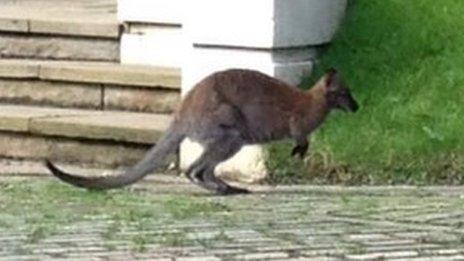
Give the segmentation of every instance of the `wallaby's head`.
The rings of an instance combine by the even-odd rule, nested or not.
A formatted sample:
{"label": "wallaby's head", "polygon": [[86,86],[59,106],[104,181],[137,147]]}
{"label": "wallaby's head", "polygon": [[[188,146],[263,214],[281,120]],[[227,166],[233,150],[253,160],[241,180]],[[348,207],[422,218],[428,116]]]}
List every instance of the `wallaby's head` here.
{"label": "wallaby's head", "polygon": [[325,90],[326,90],[325,95],[327,101],[330,108],[341,109],[348,112],[355,112],[359,109],[359,105],[353,97],[350,90],[344,83],[335,69],[330,69],[323,78]]}

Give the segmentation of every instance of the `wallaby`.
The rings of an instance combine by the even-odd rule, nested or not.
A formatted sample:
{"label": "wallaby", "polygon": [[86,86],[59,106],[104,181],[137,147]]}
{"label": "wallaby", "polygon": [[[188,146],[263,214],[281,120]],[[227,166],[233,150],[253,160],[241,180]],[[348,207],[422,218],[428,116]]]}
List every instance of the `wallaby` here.
{"label": "wallaby", "polygon": [[196,184],[221,194],[247,193],[247,190],[229,185],[215,176],[214,171],[218,164],[230,158],[240,150],[244,145],[265,143],[286,138],[293,138],[297,142],[291,154],[303,157],[308,149],[308,135],[322,123],[330,111],[336,108],[353,112],[358,111],[358,105],[336,71],[332,68],[309,91],[304,91],[277,79],[256,71],[241,69],[233,69],[214,73],[201,81],[188,93],[175,114],[171,125],[159,142],[148,151],[143,159],[123,173],[116,175],[93,177],[86,177],[65,173],[47,160],[46,164],[49,170],[58,178],[75,186],[92,189],[108,189],[121,187],[134,183],[161,166],[167,156],[176,152],[181,142],[187,137],[201,144],[204,148],[204,152],[186,171],[187,177]]}

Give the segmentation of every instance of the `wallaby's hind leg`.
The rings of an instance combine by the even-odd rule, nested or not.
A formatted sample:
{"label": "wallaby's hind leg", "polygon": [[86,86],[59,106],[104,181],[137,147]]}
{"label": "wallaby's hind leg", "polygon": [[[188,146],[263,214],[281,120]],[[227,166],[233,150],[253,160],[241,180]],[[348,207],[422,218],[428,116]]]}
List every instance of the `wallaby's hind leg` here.
{"label": "wallaby's hind leg", "polygon": [[211,143],[206,147],[204,152],[191,166],[186,173],[190,180],[206,189],[214,191],[221,194],[229,195],[231,194],[248,193],[249,191],[244,189],[231,186],[216,177],[214,173],[215,167],[220,163],[228,159],[238,152],[242,146],[243,142],[239,135],[224,135],[219,139]]}

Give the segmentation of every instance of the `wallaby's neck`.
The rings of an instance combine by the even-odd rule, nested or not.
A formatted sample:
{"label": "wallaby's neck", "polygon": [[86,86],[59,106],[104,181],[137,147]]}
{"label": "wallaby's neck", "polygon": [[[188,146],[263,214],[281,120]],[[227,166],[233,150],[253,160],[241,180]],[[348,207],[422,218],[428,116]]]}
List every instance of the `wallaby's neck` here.
{"label": "wallaby's neck", "polygon": [[325,119],[330,112],[330,108],[326,98],[326,92],[325,88],[322,84],[318,83],[315,86],[305,93],[306,99],[308,101],[306,105],[308,109],[308,113],[307,117],[308,123],[310,128],[313,129],[317,128]]}

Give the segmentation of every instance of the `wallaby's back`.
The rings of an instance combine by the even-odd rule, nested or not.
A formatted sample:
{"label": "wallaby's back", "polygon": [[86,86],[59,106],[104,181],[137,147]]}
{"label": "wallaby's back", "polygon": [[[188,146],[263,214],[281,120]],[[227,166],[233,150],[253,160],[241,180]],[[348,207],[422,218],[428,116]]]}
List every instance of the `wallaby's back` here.
{"label": "wallaby's back", "polygon": [[277,79],[253,70],[232,69],[215,73],[198,83],[186,97],[181,107],[178,116],[182,119],[190,119],[196,122],[200,122],[205,120],[205,118],[212,118],[216,122],[224,121],[227,116],[222,108],[227,105],[234,107],[244,120],[246,125],[246,129],[256,142],[273,137],[280,138],[289,132],[288,127],[288,121],[291,116],[295,114],[295,110],[300,108],[299,103],[307,103],[310,97],[304,94],[304,92]]}

